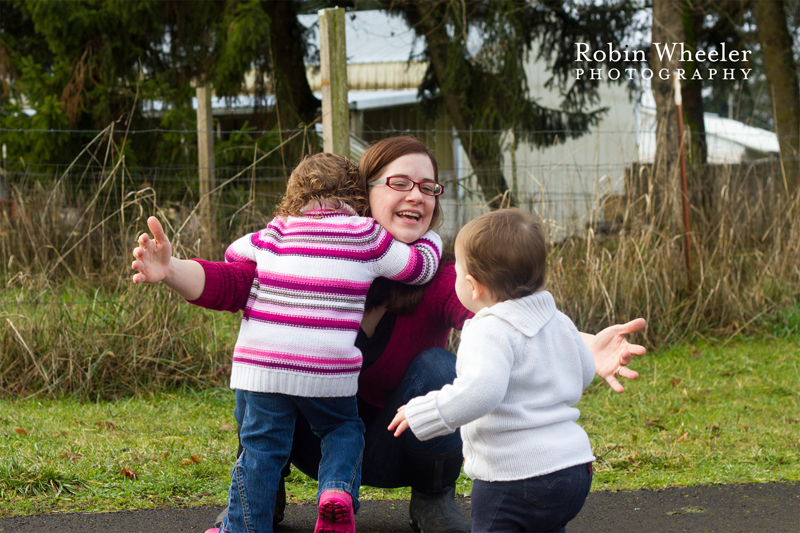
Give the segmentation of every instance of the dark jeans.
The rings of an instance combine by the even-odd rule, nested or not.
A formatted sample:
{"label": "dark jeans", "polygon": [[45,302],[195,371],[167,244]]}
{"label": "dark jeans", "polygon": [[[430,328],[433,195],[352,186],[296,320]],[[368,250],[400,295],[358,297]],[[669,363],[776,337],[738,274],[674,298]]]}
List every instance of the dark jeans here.
{"label": "dark jeans", "polygon": [[[454,484],[460,473],[462,460],[460,432],[426,441],[419,441],[410,430],[396,438],[387,428],[398,408],[413,398],[441,388],[455,380],[455,355],[445,349],[431,348],[420,353],[411,364],[398,388],[394,391],[382,410],[359,401],[359,414],[366,426],[362,476],[362,484],[382,488],[411,487],[421,491],[435,491]],[[320,456],[319,440],[311,431],[307,421],[298,415],[290,460],[293,465],[310,477],[317,479]]]}
{"label": "dark jeans", "polygon": [[522,480],[503,482],[489,482],[474,480],[471,502],[472,533],[497,532],[566,532],[565,525],[578,515],[588,495],[592,479],[591,462],[564,469],[550,474]]}
{"label": "dark jeans", "polygon": [[289,456],[296,416],[303,416],[312,423],[314,433],[321,442],[323,460],[317,499],[324,490],[338,489],[348,492],[353,497],[354,509],[358,508],[364,426],[357,414],[356,399],[352,397],[320,398],[307,398],[274,393],[258,393],[236,390],[237,401],[235,416],[239,429],[240,442],[243,450],[232,469],[229,496],[228,513],[223,523],[223,531],[240,533],[260,531],[272,531],[275,497],[280,481],[280,474]]}

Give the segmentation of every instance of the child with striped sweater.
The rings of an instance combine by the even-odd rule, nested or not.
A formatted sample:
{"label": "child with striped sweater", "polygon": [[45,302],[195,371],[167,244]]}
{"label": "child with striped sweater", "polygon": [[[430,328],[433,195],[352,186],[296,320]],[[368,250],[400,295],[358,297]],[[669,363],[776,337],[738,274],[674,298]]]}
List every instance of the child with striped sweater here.
{"label": "child with striped sweater", "polygon": [[264,230],[239,238],[226,251],[227,262],[251,261],[257,264],[257,278],[252,287],[233,354],[231,385],[236,391],[236,417],[244,450],[233,468],[228,513],[221,532],[270,531],[280,472],[289,459],[296,414],[301,411],[322,441],[322,460],[319,471],[319,517],[314,531],[354,532],[354,514],[358,507],[364,425],[357,413],[356,392],[362,356],[354,345],[370,284],[377,276],[412,284],[423,284],[431,280],[438,267],[442,240],[430,230],[411,246],[398,242],[371,218],[356,216],[365,209],[365,189],[355,164],[341,156],[325,153],[308,157],[293,171],[277,215]]}

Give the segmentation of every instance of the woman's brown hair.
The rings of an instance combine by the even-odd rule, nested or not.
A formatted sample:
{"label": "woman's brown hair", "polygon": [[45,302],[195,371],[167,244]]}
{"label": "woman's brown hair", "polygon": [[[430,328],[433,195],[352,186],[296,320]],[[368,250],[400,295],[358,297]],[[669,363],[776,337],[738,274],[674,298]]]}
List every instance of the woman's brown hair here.
{"label": "woman's brown hair", "polygon": [[[385,167],[402,156],[413,154],[422,154],[427,155],[431,162],[434,174],[434,180],[438,182],[438,165],[433,154],[424,143],[411,136],[397,136],[381,140],[369,146],[361,157],[358,168],[362,181],[365,185],[377,178]],[[427,285],[417,286],[404,284],[383,278],[377,278],[372,284],[367,295],[366,304],[366,310],[386,305],[386,312],[409,315],[413,313],[424,295]],[[435,197],[435,206],[432,215],[430,228],[435,228],[440,224],[442,215],[438,197]],[[454,260],[452,254],[445,253],[441,258],[440,266]],[[371,216],[368,205],[364,216]]]}
{"label": "woman's brown hair", "polygon": [[[378,176],[385,167],[399,158],[406,155],[415,154],[427,155],[431,162],[434,174],[433,179],[438,183],[438,167],[435,157],[425,144],[412,136],[395,136],[376,142],[367,148],[361,158],[358,166],[361,177],[366,185],[371,181],[378,178]],[[430,229],[436,228],[441,222],[441,209],[438,195],[435,199],[435,206],[432,215]],[[369,205],[364,216],[370,216]]]}

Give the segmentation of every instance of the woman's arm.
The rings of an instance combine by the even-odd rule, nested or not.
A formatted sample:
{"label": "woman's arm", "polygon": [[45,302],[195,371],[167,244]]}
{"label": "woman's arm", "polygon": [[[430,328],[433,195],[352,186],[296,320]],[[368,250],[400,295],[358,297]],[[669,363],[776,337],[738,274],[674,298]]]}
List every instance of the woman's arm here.
{"label": "woman's arm", "polygon": [[204,269],[196,261],[178,259],[172,256],[170,241],[164,232],[160,222],[156,217],[150,216],[147,221],[149,229],[153,234],[152,240],[147,233],[143,233],[138,240],[139,246],[133,250],[133,255],[136,259],[132,264],[132,269],[139,271],[133,277],[133,283],[153,283],[162,282],[188,300],[195,300],[201,296],[205,288],[206,278]]}
{"label": "woman's arm", "polygon": [[647,352],[643,346],[629,343],[624,336],[642,330],[646,325],[646,320],[639,318],[624,324],[619,324],[606,328],[595,335],[579,333],[594,357],[596,374],[605,380],[613,390],[620,393],[624,391],[624,387],[620,384],[616,377],[617,374],[628,379],[638,379],[638,373],[626,367],[631,361],[633,355],[643,355]]}

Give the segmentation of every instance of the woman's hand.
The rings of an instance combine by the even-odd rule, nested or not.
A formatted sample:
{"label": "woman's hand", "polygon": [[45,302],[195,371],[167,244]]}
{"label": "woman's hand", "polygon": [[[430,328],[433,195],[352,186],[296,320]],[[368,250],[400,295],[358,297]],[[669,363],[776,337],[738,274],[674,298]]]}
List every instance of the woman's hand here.
{"label": "woman's hand", "polygon": [[391,431],[396,428],[397,428],[393,435],[396,437],[400,436],[405,430],[409,428],[409,424],[406,418],[405,411],[405,404],[398,409],[397,413],[392,421],[388,427],[388,430]]}
{"label": "woman's hand", "polygon": [[165,280],[170,274],[170,261],[172,257],[171,243],[165,233],[159,220],[152,216],[147,219],[148,226],[153,235],[152,240],[147,233],[143,233],[138,240],[139,246],[133,250],[133,255],[136,259],[132,264],[132,268],[139,272],[133,276],[133,283],[155,283]]}
{"label": "woman's hand", "polygon": [[639,318],[624,324],[611,326],[594,335],[581,333],[582,338],[591,351],[595,361],[596,374],[605,380],[614,391],[621,393],[624,389],[615,376],[617,375],[630,379],[638,379],[638,373],[626,367],[631,361],[633,355],[642,355],[646,354],[646,349],[642,346],[629,343],[624,336],[642,330],[646,324],[645,319]]}

